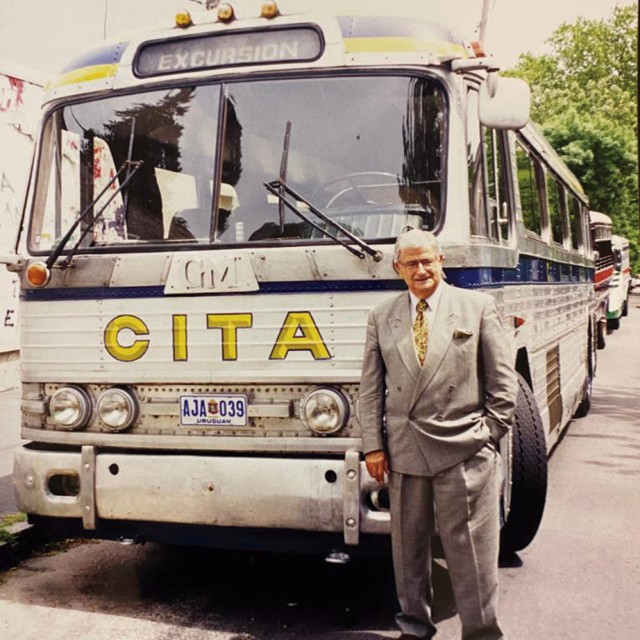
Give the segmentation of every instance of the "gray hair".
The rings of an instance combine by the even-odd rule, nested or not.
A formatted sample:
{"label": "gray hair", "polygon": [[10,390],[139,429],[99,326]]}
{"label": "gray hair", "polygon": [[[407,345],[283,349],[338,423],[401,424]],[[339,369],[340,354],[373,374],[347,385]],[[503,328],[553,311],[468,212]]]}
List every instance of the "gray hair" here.
{"label": "gray hair", "polygon": [[408,229],[400,234],[397,238],[394,249],[394,262],[399,262],[400,255],[401,251],[407,248],[420,248],[426,246],[434,249],[438,255],[441,255],[441,249],[437,238],[432,232],[419,229]]}

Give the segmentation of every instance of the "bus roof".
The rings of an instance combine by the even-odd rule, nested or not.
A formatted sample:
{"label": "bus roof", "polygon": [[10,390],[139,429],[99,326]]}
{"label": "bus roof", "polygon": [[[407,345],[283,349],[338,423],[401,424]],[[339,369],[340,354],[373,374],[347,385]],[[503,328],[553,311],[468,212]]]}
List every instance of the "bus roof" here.
{"label": "bus roof", "polygon": [[627,247],[629,247],[629,243],[628,239],[622,236],[617,235],[613,234],[611,237],[612,245],[616,248],[621,249]]}
{"label": "bus roof", "polygon": [[590,211],[589,214],[591,224],[597,224],[609,226],[612,226],[612,222],[611,218],[607,215],[603,213],[596,211]]}
{"label": "bus roof", "polygon": [[[134,73],[135,64],[142,46],[149,44],[169,47],[195,46],[195,42],[202,42],[201,48],[207,46],[205,40],[209,36],[214,38],[242,30],[249,39],[255,34],[274,30],[285,40],[294,25],[313,27],[322,31],[322,42],[315,57],[275,61],[280,67],[285,63],[302,67],[344,64],[353,64],[364,55],[414,54],[421,64],[440,65],[472,55],[463,42],[446,26],[426,19],[435,12],[422,11],[422,19],[401,14],[389,2],[386,15],[364,15],[367,3],[342,3],[341,10],[333,14],[325,13],[322,3],[310,13],[300,13],[293,2],[291,12],[285,12],[286,3],[282,2],[283,11],[277,17],[270,19],[260,17],[259,2],[254,12],[238,10],[237,18],[226,23],[218,19],[216,11],[202,11],[192,14],[193,23],[185,29],[176,27],[173,16],[168,16],[164,25],[145,28],[99,44],[72,59],[48,88],[48,99],[67,95],[139,85],[145,80],[149,81],[153,76],[142,79]],[[212,66],[196,65],[180,69],[181,75],[219,72],[238,67],[232,61]],[[245,69],[267,68],[268,61],[252,59],[249,64],[243,63]],[[195,55],[202,59],[202,52],[193,49]],[[177,75],[164,73],[164,79]],[[248,49],[246,40],[242,46]]]}
{"label": "bus roof", "polygon": [[526,136],[533,145],[537,152],[541,154],[548,163],[551,168],[573,188],[575,192],[581,196],[586,200],[587,198],[583,188],[579,180],[567,166],[564,161],[544,136],[537,125],[530,121],[525,128]]}

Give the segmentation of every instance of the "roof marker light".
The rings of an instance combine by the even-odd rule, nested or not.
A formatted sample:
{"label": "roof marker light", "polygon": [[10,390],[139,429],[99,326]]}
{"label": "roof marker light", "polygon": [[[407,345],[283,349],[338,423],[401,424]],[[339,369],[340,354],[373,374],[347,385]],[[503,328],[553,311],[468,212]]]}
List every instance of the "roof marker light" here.
{"label": "roof marker light", "polygon": [[218,6],[218,19],[222,22],[231,22],[235,17],[235,13],[233,8],[230,4],[224,3]]}
{"label": "roof marker light", "polygon": [[272,19],[278,16],[280,12],[277,2],[273,0],[268,0],[262,4],[261,11],[261,17],[268,19]]}
{"label": "roof marker light", "polygon": [[471,44],[471,48],[476,57],[479,58],[486,57],[486,53],[484,47],[484,43],[477,41],[472,41]]}
{"label": "roof marker light", "polygon": [[193,23],[191,16],[189,12],[185,10],[178,12],[175,17],[175,23],[177,27],[182,28],[186,28],[192,25]]}

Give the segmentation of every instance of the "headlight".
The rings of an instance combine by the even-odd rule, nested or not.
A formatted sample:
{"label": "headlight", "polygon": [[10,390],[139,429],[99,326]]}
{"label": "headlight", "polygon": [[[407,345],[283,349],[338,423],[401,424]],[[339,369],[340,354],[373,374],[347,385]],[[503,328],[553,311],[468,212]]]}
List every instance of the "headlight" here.
{"label": "headlight", "polygon": [[87,393],[79,387],[70,386],[58,389],[51,397],[49,410],[51,417],[56,424],[63,429],[72,430],[80,428],[86,425],[91,415],[91,400]]}
{"label": "headlight", "polygon": [[126,389],[120,388],[111,388],[102,392],[97,401],[96,408],[99,419],[105,426],[114,431],[121,431],[130,427],[137,418],[138,414],[138,402],[131,392]]}
{"label": "headlight", "polygon": [[329,388],[316,388],[304,396],[300,404],[300,417],[306,427],[319,434],[325,435],[335,433],[345,425],[349,416],[349,407],[346,399],[339,391]]}

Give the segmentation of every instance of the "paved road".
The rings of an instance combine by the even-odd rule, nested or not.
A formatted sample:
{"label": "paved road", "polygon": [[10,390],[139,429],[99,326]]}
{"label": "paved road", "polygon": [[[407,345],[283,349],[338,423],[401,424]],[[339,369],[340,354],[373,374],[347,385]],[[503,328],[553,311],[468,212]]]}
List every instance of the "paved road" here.
{"label": "paved road", "polygon": [[[54,555],[31,558],[0,578],[0,637],[15,640],[69,640],[74,638],[152,640],[291,640],[299,638],[366,640],[397,637],[391,620],[396,608],[389,564],[383,561],[332,567],[314,559],[213,552],[153,545],[126,547],[110,542],[76,544]],[[533,543],[520,554],[522,566],[501,569],[501,618],[509,640],[636,640],[640,626],[640,609],[637,604],[640,581],[640,546],[636,543],[640,526],[640,374],[640,295],[633,295],[630,315],[599,354],[592,411],[587,417],[573,422],[551,458],[548,503],[540,531]],[[438,564],[435,609],[439,624],[438,640],[456,640],[460,634],[445,568]]]}

